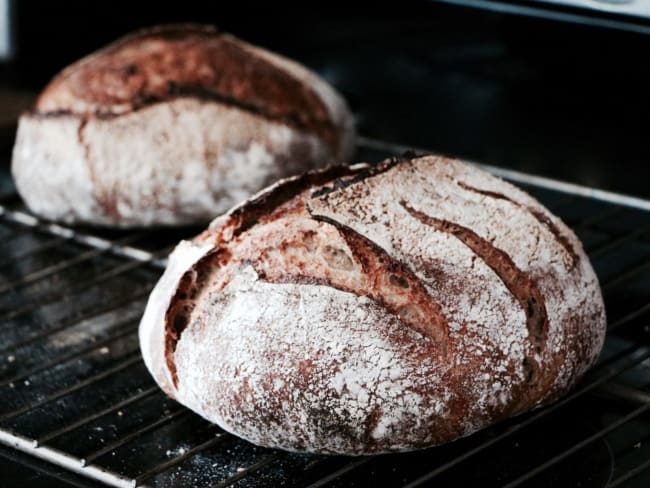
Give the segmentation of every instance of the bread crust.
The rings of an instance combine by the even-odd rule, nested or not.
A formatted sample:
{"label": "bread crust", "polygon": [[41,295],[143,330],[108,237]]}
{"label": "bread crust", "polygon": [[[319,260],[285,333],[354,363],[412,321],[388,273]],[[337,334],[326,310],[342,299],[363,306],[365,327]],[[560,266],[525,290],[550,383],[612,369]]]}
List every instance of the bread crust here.
{"label": "bread crust", "polygon": [[206,222],[274,180],[322,165],[327,161],[346,159],[354,151],[354,122],[344,100],[326,83],[304,67],[207,26],[184,24],[145,29],[122,39],[64,69],[44,90],[32,111],[21,116],[11,167],[20,193],[34,212],[54,220],[116,226],[179,225]]}
{"label": "bread crust", "polygon": [[[327,182],[305,178],[301,184],[280,183],[266,195],[292,188],[261,214],[260,197],[214,222],[210,229],[190,243],[183,243],[169,259],[178,284],[164,280],[155,293],[166,293],[164,300],[152,296],[147,309],[166,310],[165,318],[145,316],[140,329],[144,358],[154,377],[172,397],[225,429],[258,444],[291,450],[355,455],[409,450],[450,441],[498,421],[548,403],[567,391],[596,360],[605,338],[605,311],[597,279],[578,239],[561,221],[524,192],[480,170],[454,160],[430,156],[398,162],[392,159],[374,168],[360,166]],[[188,246],[207,250],[181,273]],[[256,223],[241,227],[241,215],[255,207]]]}

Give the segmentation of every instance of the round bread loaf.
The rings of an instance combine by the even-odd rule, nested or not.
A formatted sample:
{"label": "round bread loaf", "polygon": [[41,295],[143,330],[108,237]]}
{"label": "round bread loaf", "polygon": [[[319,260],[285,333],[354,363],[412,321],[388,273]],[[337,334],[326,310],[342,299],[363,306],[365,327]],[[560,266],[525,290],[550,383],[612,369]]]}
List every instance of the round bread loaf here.
{"label": "round bread loaf", "polygon": [[213,222],[209,229],[192,241],[182,242],[170,256],[168,268],[151,295],[139,331],[144,360],[156,381],[170,396],[221,427],[256,444],[292,450],[355,455],[414,449],[446,442],[549,402],[566,392],[596,360],[604,340],[606,324],[603,301],[596,276],[576,236],[561,221],[523,191],[476,168],[454,160],[430,156],[407,160],[390,160],[373,167],[363,165],[334,167],[281,181]]}
{"label": "round bread loaf", "polygon": [[273,181],[350,155],[354,145],[353,120],[344,100],[322,79],[298,64],[204,25],[170,25],[144,30],[124,38],[64,69],[44,90],[32,111],[21,116],[13,156],[12,169],[18,190],[32,211],[49,219],[114,226],[177,225],[206,222]]}

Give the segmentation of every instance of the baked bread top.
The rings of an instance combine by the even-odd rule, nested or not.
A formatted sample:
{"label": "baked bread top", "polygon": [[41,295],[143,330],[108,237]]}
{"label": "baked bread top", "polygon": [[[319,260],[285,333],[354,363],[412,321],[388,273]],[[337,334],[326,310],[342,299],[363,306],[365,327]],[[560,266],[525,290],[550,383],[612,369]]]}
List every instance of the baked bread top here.
{"label": "baked bread top", "polygon": [[342,122],[343,110],[340,99],[328,85],[299,64],[248,44],[211,26],[191,24],[176,24],[143,29],[121,39],[69,66],[54,78],[38,99],[34,109],[38,114],[53,115],[69,113],[88,116],[111,117],[132,112],[153,104],[181,97],[193,97],[232,106],[270,120],[279,121],[290,126],[318,136],[333,146],[338,143],[338,127]]}

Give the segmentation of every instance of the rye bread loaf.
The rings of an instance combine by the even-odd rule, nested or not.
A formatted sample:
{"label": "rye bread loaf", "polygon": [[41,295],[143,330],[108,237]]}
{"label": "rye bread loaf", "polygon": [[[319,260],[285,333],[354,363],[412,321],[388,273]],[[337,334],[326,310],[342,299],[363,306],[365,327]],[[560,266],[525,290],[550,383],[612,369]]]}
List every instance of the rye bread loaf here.
{"label": "rye bread loaf", "polygon": [[209,229],[192,241],[181,242],[170,257],[168,268],[152,293],[139,329],[143,358],[156,381],[170,396],[228,431],[260,445],[291,450],[354,455],[409,450],[451,441],[505,418],[550,402],[567,391],[596,360],[605,336],[605,312],[598,281],[578,239],[559,219],[521,190],[478,169],[455,160],[430,156],[407,160],[389,160],[375,167],[364,165],[334,167],[279,182],[213,222]]}
{"label": "rye bread loaf", "polygon": [[349,157],[354,147],[354,122],[344,100],[321,78],[296,63],[204,25],[168,25],[136,32],[77,62],[62,71],[44,90],[32,111],[21,116],[11,164],[17,188],[31,210],[49,219],[114,226],[177,225],[208,221],[276,179]]}

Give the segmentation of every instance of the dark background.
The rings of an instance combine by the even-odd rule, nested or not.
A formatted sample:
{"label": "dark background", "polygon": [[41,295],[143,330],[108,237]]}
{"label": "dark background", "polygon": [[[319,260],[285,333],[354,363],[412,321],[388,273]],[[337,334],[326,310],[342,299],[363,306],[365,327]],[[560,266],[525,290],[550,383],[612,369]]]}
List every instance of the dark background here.
{"label": "dark background", "polygon": [[[132,29],[162,22],[194,21],[212,23],[245,39],[298,60],[322,74],[344,94],[357,114],[360,134],[579,183],[650,198],[650,148],[650,36],[615,30],[489,12],[433,2],[393,2],[380,6],[352,6],[352,2],[312,4],[300,7],[269,1],[265,7],[248,2],[202,2],[182,1],[170,3],[114,2],[49,2],[15,1],[16,59],[0,71],[0,82],[10,90],[38,92],[60,68]],[[8,157],[13,131],[5,131],[3,152]]]}

